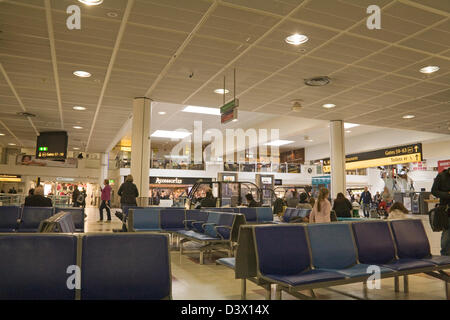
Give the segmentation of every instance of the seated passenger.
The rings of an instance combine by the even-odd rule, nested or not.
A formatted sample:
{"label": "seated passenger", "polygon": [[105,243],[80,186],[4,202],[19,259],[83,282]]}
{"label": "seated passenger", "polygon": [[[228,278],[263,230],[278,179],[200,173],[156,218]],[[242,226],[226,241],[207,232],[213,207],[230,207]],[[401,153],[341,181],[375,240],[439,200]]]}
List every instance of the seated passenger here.
{"label": "seated passenger", "polygon": [[306,209],[312,209],[312,205],[308,202],[308,195],[304,192],[300,194],[300,198],[299,203],[297,206],[297,208]]}
{"label": "seated passenger", "polygon": [[336,213],[337,218],[338,217],[351,217],[352,204],[350,202],[344,195],[343,193],[338,193],[333,205],[333,209]]}
{"label": "seated passenger", "polygon": [[257,207],[259,206],[257,202],[254,200],[253,195],[249,193],[250,194],[246,194],[246,198],[248,203],[248,207]]}
{"label": "seated passenger", "polygon": [[216,200],[213,196],[211,191],[210,190],[206,192],[206,197],[201,200],[200,202],[200,206],[201,208],[206,207],[216,207]]}
{"label": "seated passenger", "polygon": [[331,209],[331,205],[329,201],[328,200],[329,192],[327,188],[321,188],[319,192],[319,195],[317,200],[314,205],[309,218],[310,223],[316,223],[331,222],[330,215]]}
{"label": "seated passenger", "polygon": [[28,196],[25,198],[25,202],[27,202],[27,198],[28,200],[32,195],[33,197],[35,189],[33,188],[31,188],[28,193]]}
{"label": "seated passenger", "polygon": [[296,191],[294,190],[291,194],[291,196],[287,198],[287,206],[291,208],[296,208],[299,202],[298,195]]}
{"label": "seated passenger", "polygon": [[409,214],[409,211],[405,208],[403,204],[399,202],[395,202],[390,208],[389,210],[389,214],[388,219],[403,219],[407,218],[405,214]]}
{"label": "seated passenger", "polygon": [[32,196],[28,196],[25,200],[25,202],[24,206],[35,207],[52,207],[52,201],[50,198],[46,198],[44,195],[44,190],[42,186],[38,186],[34,191],[34,193]]}

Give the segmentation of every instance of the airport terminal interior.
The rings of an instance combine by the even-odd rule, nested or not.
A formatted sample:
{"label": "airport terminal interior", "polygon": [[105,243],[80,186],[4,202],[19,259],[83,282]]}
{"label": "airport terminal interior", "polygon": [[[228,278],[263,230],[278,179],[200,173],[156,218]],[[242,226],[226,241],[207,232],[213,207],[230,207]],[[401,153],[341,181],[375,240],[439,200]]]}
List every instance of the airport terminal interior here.
{"label": "airport terminal interior", "polygon": [[450,300],[450,0],[4,0],[0,2],[0,300],[313,300]]}

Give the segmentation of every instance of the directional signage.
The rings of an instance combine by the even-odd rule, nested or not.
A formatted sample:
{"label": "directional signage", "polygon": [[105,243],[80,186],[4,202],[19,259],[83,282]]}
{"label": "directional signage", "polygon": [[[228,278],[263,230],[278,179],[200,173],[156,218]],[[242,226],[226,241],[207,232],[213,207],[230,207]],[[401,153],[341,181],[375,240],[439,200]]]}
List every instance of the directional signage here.
{"label": "directional signage", "polygon": [[[417,143],[419,144],[408,145],[376,150],[368,152],[348,155],[346,157],[346,170],[350,170],[373,167],[399,164],[422,161],[422,143]],[[329,173],[331,169],[330,159],[328,158],[323,160],[323,173]]]}
{"label": "directional signage", "polygon": [[224,124],[238,118],[237,108],[239,105],[239,100],[237,99],[233,99],[233,100],[225,104],[220,108],[221,116],[221,123]]}

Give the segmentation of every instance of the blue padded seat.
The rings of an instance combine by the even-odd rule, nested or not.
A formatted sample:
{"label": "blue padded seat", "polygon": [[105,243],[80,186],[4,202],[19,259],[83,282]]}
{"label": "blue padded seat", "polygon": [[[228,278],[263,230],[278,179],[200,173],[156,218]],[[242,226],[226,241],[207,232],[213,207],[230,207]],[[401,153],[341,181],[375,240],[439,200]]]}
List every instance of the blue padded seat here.
{"label": "blue padded seat", "polygon": [[219,236],[224,239],[227,240],[229,239],[231,234],[231,230],[230,228],[232,227],[236,216],[234,213],[221,213],[216,227],[214,231],[216,232],[212,233],[211,233],[204,231],[208,234],[212,236]]}
{"label": "blue padded seat", "polygon": [[72,265],[76,265],[76,257],[77,239],[75,235],[52,234],[36,233],[38,234],[22,234],[0,235],[0,299],[29,300],[35,300],[39,299],[46,300],[50,299],[55,300],[73,300],[75,297],[75,290],[69,290],[66,283],[70,274],[66,273],[68,267]]}
{"label": "blue padded seat", "polygon": [[311,260],[306,235],[306,231],[304,226],[297,225],[285,226],[276,225],[274,226],[267,226],[255,227],[254,231],[255,235],[255,243],[257,250],[259,272],[264,276],[273,280],[282,282],[292,286],[302,285],[317,282],[345,279],[345,276],[336,272],[310,269]]}
{"label": "blue padded seat", "polygon": [[413,259],[403,258],[405,259],[395,260],[388,264],[384,264],[380,266],[385,267],[398,271],[402,271],[412,269],[422,268],[434,266],[435,265],[431,262],[426,261],[417,259]]}
{"label": "blue padded seat", "polygon": [[296,209],[294,208],[286,208],[285,212],[283,216],[283,221],[285,222],[289,222],[290,220],[296,212]]}
{"label": "blue padded seat", "polygon": [[85,235],[83,239],[81,293],[81,299],[89,300],[104,299],[142,299],[161,299],[171,296],[171,283],[170,264],[168,248],[168,239],[166,235],[160,234],[123,233],[121,234],[99,234]]}
{"label": "blue padded seat", "polygon": [[229,258],[221,258],[217,260],[216,261],[216,262],[232,269],[235,269],[236,259],[235,257],[231,257]]}
{"label": "blue padded seat", "polygon": [[446,256],[432,256],[428,239],[422,221],[418,219],[407,219],[403,220],[395,220],[390,222],[397,248],[397,254],[400,259],[419,259],[435,265],[443,265],[450,264],[450,257]]}
{"label": "blue padded seat", "polygon": [[141,208],[133,209],[133,229],[136,231],[160,231],[160,222],[159,208],[154,208],[150,207],[148,208]]}
{"label": "blue padded seat", "polygon": [[19,225],[19,232],[37,232],[41,221],[45,220],[53,215],[53,207],[23,207],[21,217],[21,222]]}
{"label": "blue padded seat", "polygon": [[17,228],[17,221],[20,217],[21,208],[17,206],[0,206],[0,232],[14,232]]}
{"label": "blue padded seat", "polygon": [[[219,212],[209,211],[208,212],[208,220],[207,218],[206,224],[208,224],[217,225],[217,224],[219,217]],[[203,227],[203,226],[205,223],[206,222],[201,221],[203,222],[192,222],[193,230],[198,232],[200,233],[204,233],[205,231]]]}
{"label": "blue padded seat", "polygon": [[183,230],[185,229],[184,219],[185,221],[185,210],[183,209],[162,209],[160,212],[160,223],[161,229],[168,231],[172,231]]}
{"label": "blue padded seat", "polygon": [[[313,264],[315,268],[327,271],[334,271],[349,277],[369,276],[368,270],[369,264],[357,264],[356,249],[353,242],[351,230],[349,224],[333,223],[326,223],[322,224],[309,224],[307,227],[311,248]],[[380,268],[382,273],[391,272],[393,271],[387,268]]]}
{"label": "blue padded seat", "polygon": [[207,221],[208,217],[208,212],[196,209],[192,209],[194,210],[186,210],[186,222],[185,226],[187,229],[191,229],[193,228],[192,223],[196,221],[205,223]]}
{"label": "blue padded seat", "polygon": [[258,207],[260,208],[256,208],[257,222],[263,223],[264,222],[272,222],[273,220],[273,215],[271,207]]}
{"label": "blue padded seat", "polygon": [[256,208],[252,207],[248,208],[239,208],[239,213],[243,214],[245,216],[246,220],[246,222],[257,222]]}
{"label": "blue padded seat", "polygon": [[55,210],[55,214],[56,214],[62,211],[71,213],[76,232],[83,232],[84,230],[84,219],[85,219],[84,215],[85,213],[84,208],[74,207],[70,207],[64,208],[60,207],[56,207]]}

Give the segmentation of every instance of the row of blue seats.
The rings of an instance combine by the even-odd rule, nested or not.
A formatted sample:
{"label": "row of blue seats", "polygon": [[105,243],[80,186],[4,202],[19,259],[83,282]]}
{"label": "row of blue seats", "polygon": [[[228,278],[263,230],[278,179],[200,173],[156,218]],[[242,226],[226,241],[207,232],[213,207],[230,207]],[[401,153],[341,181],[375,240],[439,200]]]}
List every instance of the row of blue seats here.
{"label": "row of blue seats", "polygon": [[[153,207],[149,207],[158,210],[172,210],[172,212],[179,211],[185,211],[185,212],[198,210],[207,211],[229,212],[240,213],[244,215],[247,223],[261,223],[272,222],[273,218],[272,209],[269,207],[236,207],[214,208],[205,208],[201,209],[187,210],[183,208],[173,208]],[[145,207],[125,206],[123,210],[124,215],[128,215],[128,211],[131,209],[139,209]]]}
{"label": "row of blue seats", "polygon": [[[172,299],[170,260],[168,244],[168,236],[164,234],[127,233],[70,235],[66,234],[27,234],[0,234],[0,299],[17,300],[53,299],[64,300],[134,299],[138,300],[149,299]],[[80,276],[79,281],[80,287],[76,287],[76,276]],[[80,273],[76,272],[77,266]]]}
{"label": "row of blue seats", "polygon": [[[277,298],[281,298],[281,290],[298,296],[298,291],[358,282],[366,283],[368,277],[372,274],[369,267],[374,265],[378,267],[382,278],[395,277],[397,290],[399,276],[405,276],[405,283],[409,274],[424,273],[445,281],[447,288],[450,281],[450,276],[442,271],[450,268],[450,256],[432,256],[429,242],[421,220],[413,219],[389,221],[370,221],[345,223],[301,224],[258,226],[252,227],[255,263],[238,261],[226,258],[218,263],[241,269],[240,262],[255,266],[256,272],[251,271],[261,283],[277,285]],[[270,286],[265,285],[266,290],[270,290]],[[446,294],[448,299],[450,294],[447,289]],[[240,259],[238,253],[236,259]]]}
{"label": "row of blue seats", "polygon": [[69,212],[62,211],[57,213],[49,218],[41,222],[38,231],[42,233],[76,233],[77,231],[74,224],[72,214]]}
{"label": "row of blue seats", "polygon": [[37,232],[40,224],[44,220],[62,211],[69,212],[72,214],[74,224],[77,232],[84,232],[84,208],[35,207],[3,206],[0,206],[0,232]]}

